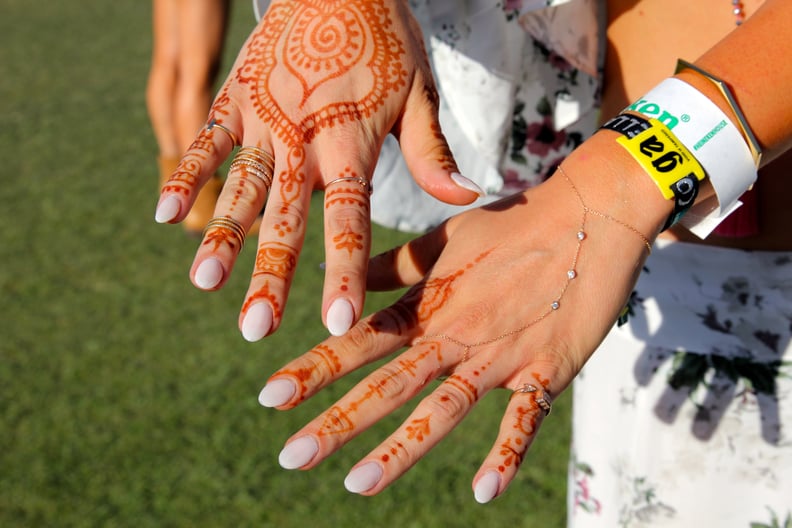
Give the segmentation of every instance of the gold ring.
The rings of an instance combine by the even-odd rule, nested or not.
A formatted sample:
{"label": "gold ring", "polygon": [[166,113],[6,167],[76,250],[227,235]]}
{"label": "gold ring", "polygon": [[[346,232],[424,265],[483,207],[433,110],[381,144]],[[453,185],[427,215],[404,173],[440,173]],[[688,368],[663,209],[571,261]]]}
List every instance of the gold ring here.
{"label": "gold ring", "polygon": [[220,229],[229,231],[237,240],[239,243],[239,249],[242,250],[246,237],[246,231],[241,224],[232,218],[228,217],[214,217],[205,226],[202,236],[205,236],[211,229]]}
{"label": "gold ring", "polygon": [[234,169],[244,167],[246,174],[249,173],[257,177],[263,181],[268,190],[271,186],[273,175],[272,170],[268,167],[254,160],[248,159],[234,159],[229,168],[229,172],[233,171]]}
{"label": "gold ring", "polygon": [[271,186],[274,173],[274,158],[272,154],[260,148],[252,146],[241,147],[235,155],[229,168],[229,171],[243,167],[249,172],[263,181],[269,191]]}
{"label": "gold ring", "polygon": [[363,178],[357,177],[340,177],[329,182],[325,185],[325,189],[331,185],[338,183],[345,182],[353,182],[358,184],[368,191],[368,194],[372,194],[373,190],[371,183],[367,180]]}
{"label": "gold ring", "polygon": [[238,140],[236,135],[229,129],[223,125],[217,122],[217,120],[213,118],[207,125],[206,128],[207,131],[212,131],[215,127],[226,133],[232,142],[232,146],[235,147],[240,144]]}
{"label": "gold ring", "polygon": [[549,395],[545,390],[538,388],[534,385],[526,383],[523,386],[513,391],[510,399],[517,395],[519,393],[538,393],[535,397],[535,402],[544,412],[546,416],[550,414],[552,403]]}

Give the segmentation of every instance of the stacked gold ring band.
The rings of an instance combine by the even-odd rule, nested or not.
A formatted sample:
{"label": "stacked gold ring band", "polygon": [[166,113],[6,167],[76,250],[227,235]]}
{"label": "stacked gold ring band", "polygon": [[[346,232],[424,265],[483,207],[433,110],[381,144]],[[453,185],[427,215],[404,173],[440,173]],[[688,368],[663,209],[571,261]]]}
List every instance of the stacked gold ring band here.
{"label": "stacked gold ring band", "polygon": [[358,184],[362,187],[367,190],[368,194],[370,194],[374,191],[371,182],[363,178],[357,177],[340,177],[329,182],[325,185],[325,189],[332,185],[337,183],[348,182],[352,183],[353,182]]}
{"label": "stacked gold ring band", "polygon": [[215,127],[227,134],[229,138],[232,142],[233,148],[240,144],[236,135],[229,129],[223,125],[217,122],[217,120],[213,118],[207,125],[206,128],[207,131],[212,131]]}
{"label": "stacked gold ring band", "polygon": [[245,241],[246,235],[246,231],[240,223],[229,217],[215,217],[210,220],[205,227],[203,232],[203,236],[213,229],[220,229],[228,231],[234,236],[239,243],[239,250],[241,251]]}
{"label": "stacked gold ring band", "polygon": [[261,179],[269,189],[271,185],[274,172],[274,157],[266,151],[257,147],[249,146],[241,148],[234,157],[229,169],[231,171],[237,168],[243,167],[249,172]]}
{"label": "stacked gold ring band", "polygon": [[546,416],[550,414],[552,403],[549,395],[546,391],[539,388],[534,385],[526,383],[521,387],[513,391],[510,399],[518,394],[531,393],[538,393],[535,398],[536,403],[544,412]]}

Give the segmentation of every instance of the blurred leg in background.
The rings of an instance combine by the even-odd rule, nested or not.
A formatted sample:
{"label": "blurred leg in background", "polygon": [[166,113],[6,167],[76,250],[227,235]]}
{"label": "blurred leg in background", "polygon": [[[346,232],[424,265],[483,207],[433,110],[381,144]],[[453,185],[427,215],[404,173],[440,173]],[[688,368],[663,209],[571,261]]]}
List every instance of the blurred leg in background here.
{"label": "blurred leg in background", "polygon": [[[160,186],[168,179],[199,130],[205,124],[214,93],[216,80],[226,33],[230,0],[153,0],[153,51],[146,96],[149,117],[159,149],[158,161]],[[207,222],[211,219],[223,181],[217,175],[203,187],[191,211],[182,224],[188,233],[200,234]]]}

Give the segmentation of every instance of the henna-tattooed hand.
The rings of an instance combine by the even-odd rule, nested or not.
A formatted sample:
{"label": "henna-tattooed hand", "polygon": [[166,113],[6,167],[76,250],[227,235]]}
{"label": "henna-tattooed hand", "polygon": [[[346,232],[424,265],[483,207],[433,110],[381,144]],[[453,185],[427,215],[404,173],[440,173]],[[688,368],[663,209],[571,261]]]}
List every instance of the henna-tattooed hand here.
{"label": "henna-tattooed hand", "polygon": [[[417,182],[435,197],[451,203],[466,204],[478,198],[467,180],[461,177],[437,123],[437,95],[423,44],[421,31],[403,0],[284,0],[274,1],[247,41],[211,109],[207,123],[162,191],[157,210],[158,222],[178,222],[185,217],[197,193],[232,150],[237,137],[241,145],[258,147],[275,157],[271,184],[247,164],[233,165],[215,210],[215,217],[229,217],[248,230],[265,204],[255,268],[238,323],[248,340],[258,340],[278,328],[303,238],[311,190],[327,186],[325,214],[327,265],[322,314],[331,333],[341,335],[361,316],[370,243],[369,189],[371,175],[386,134],[396,134],[409,167]],[[220,288],[227,279],[240,249],[238,239],[221,226],[210,229],[205,235],[190,272],[195,286],[209,290]]]}
{"label": "henna-tattooed hand", "polygon": [[[648,249],[642,233],[656,234],[669,208],[666,204],[647,205],[653,195],[648,177],[628,186],[581,177],[579,168],[587,164],[569,160],[573,168],[526,192],[490,206],[462,213],[427,235],[372,259],[369,270],[369,289],[388,289],[413,284],[397,303],[362,320],[343,337],[332,337],[272,375],[259,397],[261,404],[289,410],[345,374],[408,346],[406,350],[368,376],[331,407],[290,438],[279,458],[285,468],[311,469],[358,434],[406,402],[439,377],[447,376],[391,436],[355,465],[344,483],[350,492],[375,495],[403,474],[458,424],[477,401],[494,388],[518,389],[532,384],[537,390],[518,391],[509,399],[497,438],[472,482],[477,501],[485,503],[503,492],[514,476],[543,419],[544,397],[561,393],[613,325],[633,285]],[[634,219],[642,208],[643,219],[630,225],[619,219]],[[628,200],[616,195],[625,187],[631,193]]]}

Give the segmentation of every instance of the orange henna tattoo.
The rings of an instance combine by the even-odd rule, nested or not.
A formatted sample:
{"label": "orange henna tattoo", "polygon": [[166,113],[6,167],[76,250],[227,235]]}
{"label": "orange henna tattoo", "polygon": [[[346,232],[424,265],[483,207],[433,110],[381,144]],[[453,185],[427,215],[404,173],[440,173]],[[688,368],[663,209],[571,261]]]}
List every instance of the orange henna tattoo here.
{"label": "orange henna tattoo", "polygon": [[[449,148],[445,146],[442,150],[437,153],[436,160],[442,167],[445,170],[450,172],[457,170],[453,155]],[[437,144],[446,145],[443,134],[438,124],[432,123],[431,128],[431,132],[437,140]]]}
{"label": "orange henna tattoo", "polygon": [[355,424],[352,420],[348,412],[345,411],[338,406],[332,406],[325,414],[324,421],[318,434],[319,436],[330,435],[339,435],[353,431],[355,428]]}
{"label": "orange henna tattoo", "polygon": [[352,417],[362,405],[375,398],[383,399],[386,395],[386,388],[395,378],[405,375],[415,378],[418,365],[434,356],[439,365],[442,360],[441,347],[435,343],[431,343],[414,359],[402,359],[398,361],[398,367],[395,371],[380,379],[370,382],[367,386],[368,390],[356,400],[351,402],[344,408],[336,405],[328,411],[318,433],[319,436],[344,434],[354,430],[355,424]]}
{"label": "orange henna tattoo", "polygon": [[411,440],[415,440],[419,442],[423,442],[425,438],[431,434],[430,423],[431,415],[428,415],[423,418],[411,420],[411,425],[406,426],[407,438]]}
{"label": "orange henna tattoo", "polygon": [[230,249],[237,251],[241,250],[241,245],[238,236],[229,229],[227,228],[213,228],[207,233],[203,242],[203,245],[207,245],[214,244],[212,251],[217,251],[221,245],[228,245]]}
{"label": "orange henna tattoo", "polygon": [[348,251],[350,259],[355,251],[363,249],[363,235],[357,233],[353,230],[349,221],[346,221],[343,232],[333,237],[333,241],[337,250],[345,249]]}
{"label": "orange henna tattoo", "polygon": [[340,372],[342,367],[340,359],[337,353],[332,349],[325,345],[319,345],[308,352],[309,357],[305,361],[311,366],[295,369],[284,369],[276,372],[274,376],[288,375],[297,380],[299,384],[299,397],[297,401],[304,401],[309,388],[308,382],[314,379],[317,373],[327,376],[331,376]]}
{"label": "orange henna tattoo", "polygon": [[407,452],[405,446],[400,442],[396,442],[388,449],[388,453],[383,454],[380,458],[383,463],[389,462],[391,456],[395,456],[401,451]]}
{"label": "orange henna tattoo", "polygon": [[540,397],[538,392],[530,392],[528,393],[521,393],[521,397],[527,398],[526,405],[521,404],[517,407],[516,412],[517,416],[512,428],[518,432],[517,436],[507,438],[500,446],[500,455],[504,457],[501,464],[497,469],[502,472],[513,464],[517,467],[521,464],[527,450],[527,446],[530,438],[535,434],[537,427],[537,419],[543,411],[537,400]]}
{"label": "orange henna tattoo", "polygon": [[510,438],[501,444],[499,454],[503,457],[503,461],[498,467],[498,471],[502,473],[509,467],[513,465],[517,468],[520,466],[524,458],[526,451],[524,448],[520,448],[522,441],[518,438],[513,440],[517,446],[516,448],[512,446],[512,439]]}
{"label": "orange henna tattoo", "polygon": [[366,212],[369,212],[369,194],[362,189],[361,185],[355,186],[340,186],[326,192],[325,199],[325,209],[329,209],[332,205],[356,205]]}
{"label": "orange henna tattoo", "polygon": [[452,294],[454,282],[465,273],[469,266],[446,276],[433,279],[418,284],[412,288],[397,302],[391,306],[379,312],[378,316],[371,321],[371,326],[375,332],[384,332],[391,331],[401,335],[429,319],[434,313],[445,305]]}
{"label": "orange henna tattoo", "polygon": [[[236,73],[237,81],[251,88],[251,102],[259,117],[270,126],[275,134],[292,148],[311,142],[320,130],[341,123],[370,117],[390,95],[406,87],[407,72],[401,62],[406,50],[393,31],[388,9],[381,0],[353,0],[345,2],[310,0],[272,3],[260,30],[250,41],[244,62]],[[325,101],[324,94],[333,93],[332,85],[354,70],[361,97],[355,100]],[[292,103],[303,111],[302,115],[287,114],[281,105]],[[318,86],[328,86],[327,90],[317,94]]]}
{"label": "orange henna tattoo", "polygon": [[287,169],[282,171],[278,176],[279,186],[279,193],[282,201],[281,212],[283,214],[287,213],[290,205],[296,201],[300,196],[307,177],[303,170],[303,166],[305,161],[305,153],[304,149],[301,145],[291,147],[287,156]]}
{"label": "orange henna tattoo", "polygon": [[453,374],[447,378],[444,383],[450,384],[459,390],[459,392],[467,398],[469,404],[472,404],[478,400],[478,391],[475,385],[466,379],[457,374]]}
{"label": "orange henna tattoo", "polygon": [[273,312],[273,317],[278,320],[282,315],[281,308],[277,298],[274,294],[270,292],[269,285],[269,281],[266,281],[262,287],[247,298],[242,308],[242,312],[245,313],[252,304],[262,299],[266,299],[269,302]]}
{"label": "orange henna tattoo", "polygon": [[256,263],[253,276],[269,274],[283,280],[287,279],[296,266],[297,260],[296,251],[288,245],[276,242],[261,244],[258,249],[256,257]]}
{"label": "orange henna tattoo", "polygon": [[197,182],[197,174],[200,170],[201,165],[215,149],[214,145],[211,138],[211,134],[204,129],[199,134],[195,141],[191,145],[187,153],[180,161],[176,169],[162,189],[163,191],[176,192],[189,196],[195,190],[194,187]]}
{"label": "orange henna tattoo", "polygon": [[[331,189],[326,187],[325,196],[325,209],[329,209],[332,205],[357,205],[362,210],[368,213],[369,209],[369,194],[370,187],[362,184],[369,182],[357,176],[356,172],[352,171],[350,167],[346,167],[344,172],[340,173],[337,179],[332,181],[328,186],[333,183],[338,183]],[[356,182],[354,185],[344,180],[349,178],[358,179],[360,183]]]}

